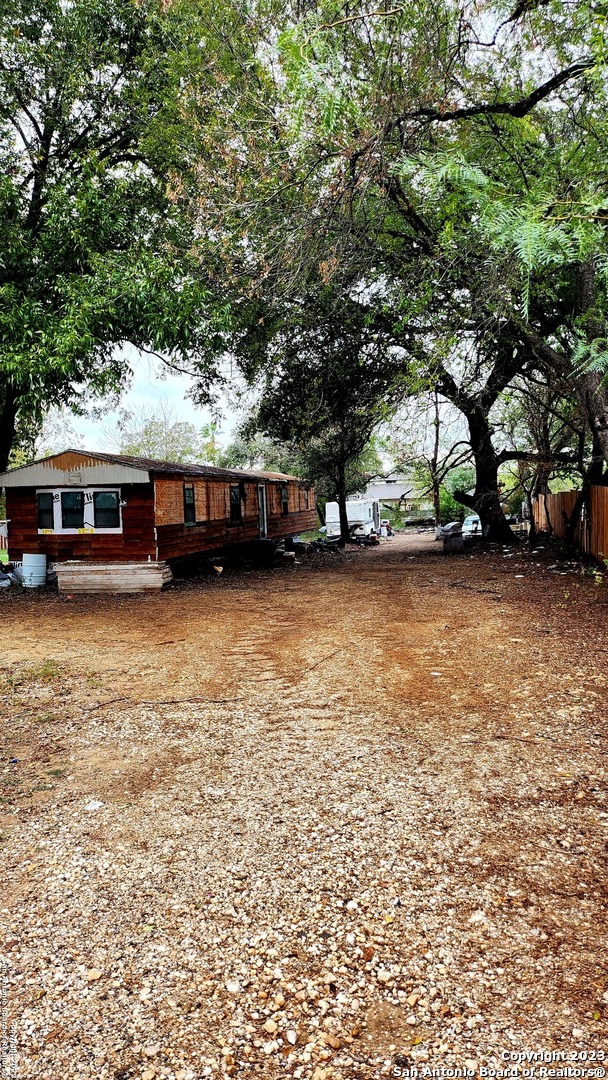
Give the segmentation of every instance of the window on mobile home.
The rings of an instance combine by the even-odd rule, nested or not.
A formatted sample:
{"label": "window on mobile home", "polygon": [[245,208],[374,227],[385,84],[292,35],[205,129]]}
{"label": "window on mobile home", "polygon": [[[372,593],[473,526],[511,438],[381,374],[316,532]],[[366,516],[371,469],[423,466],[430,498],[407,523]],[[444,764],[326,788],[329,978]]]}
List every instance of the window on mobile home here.
{"label": "window on mobile home", "polygon": [[196,523],[196,518],[195,495],[193,485],[184,485],[183,493],[184,503],[184,523]]}
{"label": "window on mobile home", "polygon": [[39,532],[68,533],[76,533],[82,530],[93,532],[118,533],[122,532],[121,514],[121,489],[56,489],[36,491],[37,527]]}
{"label": "window on mobile home", "polygon": [[230,519],[231,523],[238,523],[242,521],[242,513],[241,490],[240,485],[230,485]]}
{"label": "window on mobile home", "polygon": [[84,528],[84,491],[61,491],[61,525],[62,529],[77,529]]}
{"label": "window on mobile home", "polygon": [[53,530],[54,526],[53,492],[37,492],[37,528],[40,530]]}
{"label": "window on mobile home", "polygon": [[94,491],[93,496],[94,520],[95,528],[119,528],[120,524],[119,491]]}

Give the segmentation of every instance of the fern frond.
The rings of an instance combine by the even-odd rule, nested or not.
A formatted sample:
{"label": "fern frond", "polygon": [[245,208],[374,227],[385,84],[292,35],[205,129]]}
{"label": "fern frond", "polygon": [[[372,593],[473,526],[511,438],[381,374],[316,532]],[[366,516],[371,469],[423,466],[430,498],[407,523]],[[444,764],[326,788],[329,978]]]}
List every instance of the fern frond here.
{"label": "fern frond", "polygon": [[468,191],[472,194],[485,189],[489,184],[489,179],[479,166],[469,163],[461,153],[452,154],[442,152],[422,158],[402,157],[395,166],[395,173],[405,179],[416,178],[421,185],[425,187],[430,194],[436,194],[449,182],[458,186],[466,193]]}
{"label": "fern frond", "polygon": [[572,359],[576,373],[582,373],[586,371],[596,371],[608,375],[608,342],[606,338],[597,338],[589,342],[580,338],[572,354]]}

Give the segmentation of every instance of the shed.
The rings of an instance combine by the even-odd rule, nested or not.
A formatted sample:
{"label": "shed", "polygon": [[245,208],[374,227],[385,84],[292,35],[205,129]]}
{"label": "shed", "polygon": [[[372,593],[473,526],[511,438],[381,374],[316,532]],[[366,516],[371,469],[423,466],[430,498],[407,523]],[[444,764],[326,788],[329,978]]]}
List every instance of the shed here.
{"label": "shed", "polygon": [[167,578],[167,566],[173,559],[200,554],[216,555],[263,538],[280,539],[316,526],[315,495],[309,484],[293,476],[277,473],[237,470],[86,451],[68,450],[0,474],[0,486],[5,486],[9,560],[19,561],[25,553],[46,554],[61,574],[62,565],[81,563],[79,579],[87,579],[97,590],[102,566],[110,584],[128,587],[127,564],[155,563],[157,576],[149,565],[145,578],[160,587]]}

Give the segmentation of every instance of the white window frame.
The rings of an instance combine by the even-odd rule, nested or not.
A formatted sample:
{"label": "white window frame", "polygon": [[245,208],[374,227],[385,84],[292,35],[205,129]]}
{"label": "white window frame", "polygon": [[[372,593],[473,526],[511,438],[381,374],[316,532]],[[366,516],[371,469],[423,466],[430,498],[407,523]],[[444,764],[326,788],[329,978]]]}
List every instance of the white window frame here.
{"label": "white window frame", "polygon": [[[123,503],[120,486],[84,488],[72,486],[51,489],[47,488],[36,489],[36,509],[38,501],[38,494],[49,493],[53,495],[53,515],[54,525],[53,529],[37,529],[39,535],[94,535],[123,534],[122,507]],[[93,495],[100,492],[118,492],[119,527],[94,527],[94,512]],[[84,528],[62,528],[61,493],[78,491],[84,493]],[[87,516],[91,517],[91,525],[87,521]]]}

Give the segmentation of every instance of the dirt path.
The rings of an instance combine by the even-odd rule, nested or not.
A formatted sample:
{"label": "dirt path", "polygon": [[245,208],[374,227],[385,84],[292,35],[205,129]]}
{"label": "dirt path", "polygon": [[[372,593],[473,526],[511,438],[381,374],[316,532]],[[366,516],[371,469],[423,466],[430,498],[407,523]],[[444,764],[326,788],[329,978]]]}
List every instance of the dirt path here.
{"label": "dirt path", "polygon": [[5,721],[0,755],[3,904],[0,955],[5,957],[9,1027],[14,1023],[19,1080],[74,1077],[186,1080],[212,1075],[329,1080],[404,1075],[407,1068],[504,1068],[520,1052],[607,1053],[608,965],[606,946],[607,763],[606,678],[608,587],[555,565],[548,554],[502,551],[444,558],[424,535],[268,573],[228,573],[152,596],[68,599],[45,595],[2,598]]}

